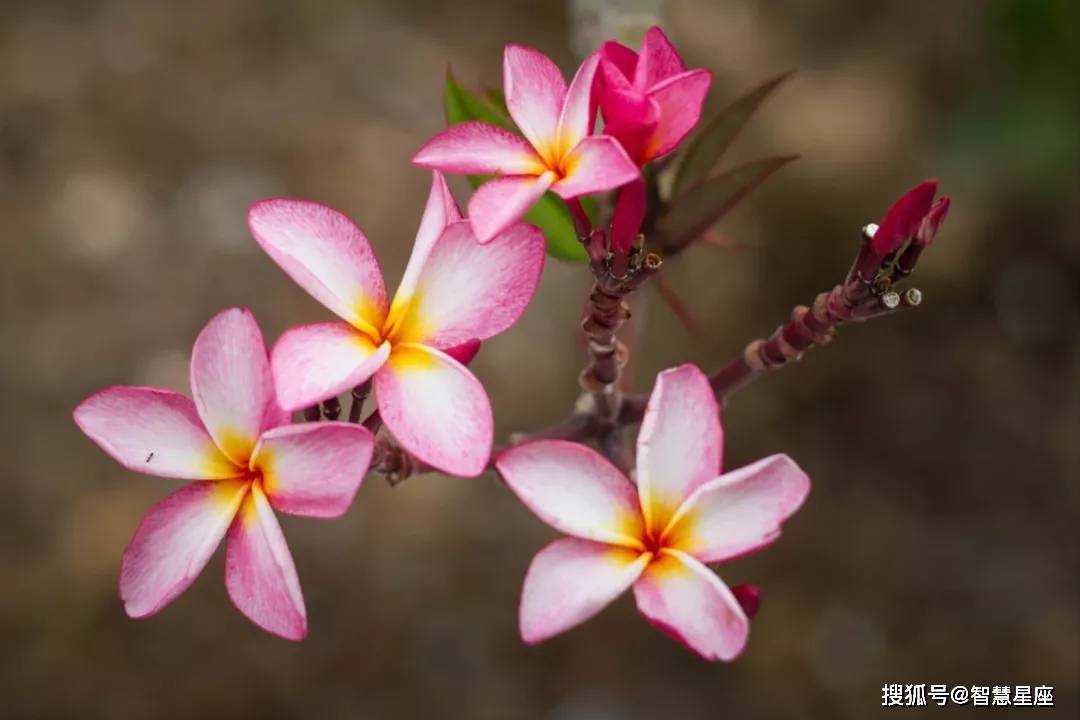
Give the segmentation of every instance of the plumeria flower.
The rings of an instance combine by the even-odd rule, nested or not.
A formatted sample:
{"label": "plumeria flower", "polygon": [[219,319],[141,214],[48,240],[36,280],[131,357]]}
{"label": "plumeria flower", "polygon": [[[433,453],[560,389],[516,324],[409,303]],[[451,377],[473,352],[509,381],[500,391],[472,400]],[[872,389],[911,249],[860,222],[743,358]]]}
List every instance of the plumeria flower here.
{"label": "plumeria flower", "polygon": [[[542,521],[571,536],[554,541],[536,555],[525,578],[520,608],[520,632],[525,643],[537,643],[586,621],[632,586],[639,610],[649,621],[706,659],[732,660],[743,650],[748,634],[748,618],[734,593],[704,565],[757,551],[780,536],[780,523],[796,511],[809,491],[809,478],[786,455],[774,455],[720,476],[722,437],[717,405],[706,377],[690,364],[659,373],[637,441],[636,489],[623,473],[596,452],[584,446],[563,441],[537,441],[512,448],[497,458],[496,467],[511,489]],[[756,601],[756,592],[748,592],[745,601]]]}
{"label": "plumeria flower", "polygon": [[556,64],[536,50],[509,44],[504,53],[504,90],[509,113],[525,137],[477,120],[446,128],[425,144],[412,160],[415,164],[448,172],[497,176],[479,187],[469,201],[469,214],[476,237],[485,244],[517,220],[549,189],[565,199],[611,190],[639,177],[639,170],[616,140],[608,136],[592,136],[595,119],[595,104],[592,93],[599,57],[593,53],[580,67],[568,88]]}
{"label": "plumeria flower", "polygon": [[[639,54],[615,41],[606,42],[601,48],[600,75],[597,92],[604,119],[604,132],[618,139],[632,159],[640,166],[660,158],[674,150],[698,123],[711,80],[711,73],[704,69],[687,70],[680,56],[659,27],[652,27],[645,34]],[[620,189],[613,220],[612,248],[615,252],[628,250],[641,225],[646,203],[644,182],[640,178]]]}
{"label": "plumeria flower", "polygon": [[201,572],[226,534],[225,583],[230,599],[242,613],[264,630],[295,641],[304,638],[307,628],[306,611],[295,567],[274,512],[325,518],[340,516],[350,505],[372,458],[373,437],[363,426],[331,422],[294,425],[275,399],[266,346],[251,312],[233,308],[216,315],[197,337],[192,354],[190,380],[194,402],[181,394],[157,388],[114,386],[90,396],[74,410],[74,419],[83,432],[123,466],[136,472],[195,481],[164,498],[147,513],[122,556],[119,590],[128,615],[138,618],[156,614],[185,590]]}
{"label": "plumeria flower", "polygon": [[278,398],[286,410],[295,410],[325,400],[372,377],[381,419],[404,448],[428,465],[455,475],[474,476],[485,470],[492,446],[493,426],[491,406],[482,385],[454,355],[507,329],[518,319],[534,294],[542,272],[545,250],[542,232],[521,222],[510,226],[485,246],[478,243],[468,222],[463,220],[441,174],[436,173],[411,257],[393,302],[388,304],[382,273],[366,236],[346,216],[326,206],[304,200],[274,199],[258,202],[250,209],[249,224],[253,235],[270,257],[294,280],[344,321],[313,324],[288,330],[273,347],[271,362]]}

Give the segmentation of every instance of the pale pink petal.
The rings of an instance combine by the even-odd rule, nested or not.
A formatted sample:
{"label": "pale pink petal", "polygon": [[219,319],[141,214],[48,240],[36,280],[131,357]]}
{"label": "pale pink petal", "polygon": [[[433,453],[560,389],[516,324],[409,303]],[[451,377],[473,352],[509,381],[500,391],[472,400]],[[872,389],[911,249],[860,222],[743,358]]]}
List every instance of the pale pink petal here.
{"label": "pale pink petal", "polygon": [[523,134],[545,159],[552,163],[558,124],[567,93],[567,87],[561,72],[551,60],[541,53],[530,48],[511,44],[506,46],[504,56],[504,90],[508,111]]}
{"label": "pale pink petal", "polygon": [[562,165],[564,176],[550,188],[564,200],[613,189],[632,181],[640,176],[638,167],[615,138],[607,136],[594,136],[583,139],[565,158]]}
{"label": "pale pink petal", "polygon": [[746,643],[749,630],[749,622],[739,603],[730,590],[716,575],[695,559],[681,552],[665,549],[649,566],[633,586],[638,609],[652,624],[705,659],[730,661],[740,654]]}
{"label": "pale pink petal", "polygon": [[603,60],[612,63],[623,78],[622,83],[629,89],[633,80],[638,59],[637,52],[615,41],[607,41],[602,44],[600,51]]}
{"label": "pale pink petal", "polygon": [[385,363],[391,348],[386,342],[376,347],[367,335],[344,323],[319,323],[290,329],[279,338],[271,353],[271,365],[278,399],[282,407],[291,411],[307,407],[356,386],[366,380]]}
{"label": "pale pink petal", "polygon": [[191,357],[190,380],[194,402],[205,425],[219,448],[235,463],[246,467],[259,435],[269,421],[276,419],[278,412],[267,350],[261,332],[253,315],[245,309],[233,308],[223,311],[210,320],[196,339]]}
{"label": "pale pink petal", "polygon": [[326,307],[357,328],[373,334],[381,326],[387,307],[387,296],[380,267],[368,240],[363,233],[348,217],[336,210],[314,202],[281,198],[258,201],[249,210],[249,226],[257,242],[290,277]]}
{"label": "pale pink petal", "polygon": [[538,176],[507,176],[494,178],[485,183],[474,192],[469,201],[469,217],[477,239],[481,243],[487,243],[518,221],[552,185],[556,178],[553,172],[548,171]]}
{"label": "pale pink petal", "polygon": [[721,468],[722,436],[718,407],[707,377],[691,363],[661,372],[657,377],[639,433],[637,444],[637,480],[643,512],[649,528],[656,532],[662,531],[676,510],[690,493],[700,485],[717,477]]}
{"label": "pale pink petal", "polygon": [[519,613],[519,629],[524,642],[534,644],[561,633],[593,617],[630,587],[646,567],[652,555],[621,547],[571,538],[562,538],[551,543],[534,557],[524,582]]}
{"label": "pale pink petal", "polygon": [[583,139],[592,133],[596,115],[596,97],[594,91],[597,69],[600,58],[599,53],[594,53],[584,60],[571,82],[559,120],[557,145],[562,150],[568,150],[574,147]]}
{"label": "pale pink petal", "polygon": [[545,245],[542,233],[532,225],[516,222],[487,244],[477,243],[469,222],[461,221],[449,226],[432,250],[416,281],[415,292],[397,323],[388,330],[387,336],[391,342],[421,343],[440,349],[449,349],[471,340],[487,339],[509,328],[520,316],[532,298],[541,277],[545,256]]}
{"label": "pale pink petal", "polygon": [[482,385],[463,365],[439,350],[419,345],[397,344],[388,362],[375,376],[374,386],[381,418],[388,429],[405,449],[428,465],[453,475],[470,477],[483,473],[490,455],[493,438],[493,422],[490,403]]}
{"label": "pale pink petal", "polygon": [[432,249],[448,225],[462,219],[459,207],[449,189],[442,173],[436,170],[433,174],[432,186],[422,219],[417,233],[407,267],[392,301],[385,325],[391,327],[398,323],[415,291],[417,279]]}
{"label": "pale pink petal", "polygon": [[640,232],[645,213],[646,199],[644,180],[640,178],[619,188],[613,215],[611,235],[611,247],[613,252],[627,252],[631,247],[636,237]]}
{"label": "pale pink petal", "polygon": [[700,119],[703,104],[711,83],[711,72],[699,69],[680,74],[663,81],[650,90],[648,96],[659,108],[659,121],[648,146],[647,157],[651,160],[661,157],[675,149],[694,128]]}
{"label": "pale pink petal", "polygon": [[554,440],[542,440],[527,443],[511,448],[497,457],[495,465],[507,485],[530,510],[546,523],[562,532],[584,539],[642,549],[644,530],[637,497],[632,482],[609,461],[593,450],[581,444]]}
{"label": "pale pink petal", "polygon": [[273,507],[289,514],[328,518],[340,516],[348,509],[366,473],[371,460],[374,445],[372,433],[366,427],[342,422],[299,423],[263,433],[252,459],[252,467],[261,473],[263,488]]}
{"label": "pale pink petal", "polygon": [[128,615],[132,617],[144,617],[156,613],[189,587],[210,559],[236,514],[248,489],[248,483],[236,480],[194,482],[169,495],[152,507],[143,519],[122,557],[119,585],[120,595]]}
{"label": "pale pink petal", "polygon": [[245,471],[233,463],[220,451],[206,431],[191,400],[175,392],[147,387],[113,386],[90,396],[75,409],[73,417],[80,429],[104,451],[127,469],[156,476],[190,479],[216,479],[239,476]]}
{"label": "pale pink petal", "polygon": [[679,509],[663,536],[665,545],[679,549],[704,562],[714,562],[746,554],[774,540],[780,533],[780,524],[801,506],[810,489],[809,477],[787,456],[779,453],[723,475],[698,487]]}
{"label": "pale pink petal", "polygon": [[290,640],[302,640],[307,634],[306,610],[294,563],[275,515],[259,484],[254,483],[229,529],[225,557],[225,585],[230,598],[236,607],[256,625],[266,631]]}
{"label": "pale pink petal", "polygon": [[440,132],[428,141],[413,157],[412,162],[419,166],[453,173],[476,174],[509,174],[538,175],[545,170],[544,162],[526,139],[511,132],[480,121],[468,121],[450,127]]}
{"label": "pale pink petal", "polygon": [[685,66],[682,60],[662,30],[655,26],[647,30],[644,36],[635,71],[634,86],[640,91],[646,91],[667,78],[685,71]]}

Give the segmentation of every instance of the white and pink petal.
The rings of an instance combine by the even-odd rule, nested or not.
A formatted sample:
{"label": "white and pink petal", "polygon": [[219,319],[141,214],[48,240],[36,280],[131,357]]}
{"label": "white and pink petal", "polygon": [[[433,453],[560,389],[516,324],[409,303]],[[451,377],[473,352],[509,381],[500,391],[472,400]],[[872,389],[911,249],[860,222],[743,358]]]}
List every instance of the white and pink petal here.
{"label": "white and pink petal", "polygon": [[620,470],[595,451],[581,444],[555,440],[540,440],[513,447],[497,457],[495,465],[507,485],[534,514],[555,529],[582,539],[642,549],[644,530],[636,493],[632,484]]}
{"label": "white and pink petal", "polygon": [[421,345],[404,343],[396,345],[386,365],[375,374],[374,385],[380,415],[387,428],[405,449],[428,465],[453,475],[472,477],[483,472],[489,459],[493,440],[493,421],[490,403],[482,385],[463,365],[439,350]]}
{"label": "white and pink petal", "polygon": [[629,156],[624,148],[615,138],[608,136],[593,136],[583,139],[563,160],[562,165],[564,176],[551,186],[552,191],[564,199],[570,199],[581,196],[615,189],[640,177],[638,166]]}
{"label": "white and pink petal", "polygon": [[693,364],[685,364],[658,374],[639,433],[637,444],[637,481],[643,512],[649,528],[656,532],[662,531],[681,504],[697,487],[718,476],[721,465],[723,439],[718,406],[706,376]]}
{"label": "white and pink petal", "polygon": [[506,46],[504,54],[504,90],[508,111],[518,127],[533,146],[550,163],[555,159],[550,155],[554,151],[559,120],[567,94],[567,86],[560,70],[551,60],[541,53],[531,48],[511,44]]}
{"label": "white and pink petal", "polygon": [[192,351],[190,380],[194,402],[203,422],[219,448],[235,463],[245,467],[259,435],[268,422],[277,419],[278,410],[266,345],[254,316],[246,309],[232,308],[222,311],[210,320],[197,337]]}
{"label": "white and pink petal", "polygon": [[364,426],[342,422],[320,422],[299,424],[273,429],[262,435],[252,459],[253,468],[261,473],[263,489],[274,509],[290,514],[326,518],[338,517],[348,509],[367,471],[372,457],[374,442],[372,433]]}
{"label": "white and pink petal", "polygon": [[306,609],[294,562],[274,513],[258,483],[254,483],[228,531],[225,558],[225,585],[230,598],[236,607],[257,626],[270,633],[294,641],[303,639],[307,632]]}
{"label": "white and pink petal", "polygon": [[444,172],[487,175],[492,174],[525,175],[538,175],[545,170],[544,162],[527,140],[514,133],[480,121],[469,121],[454,125],[440,132],[432,138],[414,155],[412,162],[418,166],[440,170]]}
{"label": "white and pink petal", "polygon": [[524,581],[519,612],[519,628],[523,641],[530,644],[537,643],[568,630],[594,616],[628,589],[638,579],[651,558],[651,554],[620,547],[573,538],[562,538],[551,543],[534,557]]}
{"label": "white and pink petal", "polygon": [[744,555],[773,541],[780,534],[782,522],[792,515],[803,503],[810,490],[809,478],[790,457],[778,453],[723,475],[698,487],[678,510],[664,534],[664,542],[693,556],[703,562],[714,562]]}
{"label": "white and pink petal", "polygon": [[474,192],[469,201],[469,217],[473,231],[480,243],[488,243],[512,225],[521,219],[555,182],[556,177],[553,172],[545,171],[538,175],[515,175],[496,177],[483,184]]}
{"label": "white and pink petal", "polygon": [[76,407],[73,417],[80,429],[104,451],[127,469],[151,475],[195,480],[237,477],[245,470],[237,466],[220,451],[204,427],[194,404],[189,398],[171,391],[146,387],[113,386],[90,396]]}
{"label": "white and pink petal", "polygon": [[312,201],[278,198],[257,202],[250,208],[248,220],[252,234],[263,249],[290,277],[322,304],[355,327],[373,334],[381,325],[387,310],[387,296],[381,270],[369,241],[360,229],[347,216],[332,208]]}
{"label": "white and pink petal", "polygon": [[128,615],[137,618],[155,614],[185,590],[202,571],[226,533],[248,490],[249,484],[238,479],[192,483],[169,495],[152,507],[143,519],[122,557],[119,585],[120,595]]}
{"label": "white and pink petal", "polygon": [[338,394],[367,380],[387,361],[391,347],[385,342],[376,346],[367,335],[344,323],[319,323],[290,329],[279,338],[271,353],[271,365],[278,400],[283,408],[292,411],[306,407]]}
{"label": "white and pink petal", "polygon": [[740,604],[731,591],[716,575],[695,559],[677,551],[666,549],[652,561],[633,586],[639,612],[656,627],[705,659],[729,661],[738,656],[745,646],[749,631],[749,622]]}
{"label": "white and pink petal", "polygon": [[420,343],[440,349],[449,349],[470,341],[487,339],[508,329],[522,314],[532,298],[540,281],[545,258],[544,235],[534,226],[523,223],[514,223],[487,244],[478,243],[468,221],[460,221],[448,227],[430,253],[416,280],[415,293],[390,334],[393,342]]}

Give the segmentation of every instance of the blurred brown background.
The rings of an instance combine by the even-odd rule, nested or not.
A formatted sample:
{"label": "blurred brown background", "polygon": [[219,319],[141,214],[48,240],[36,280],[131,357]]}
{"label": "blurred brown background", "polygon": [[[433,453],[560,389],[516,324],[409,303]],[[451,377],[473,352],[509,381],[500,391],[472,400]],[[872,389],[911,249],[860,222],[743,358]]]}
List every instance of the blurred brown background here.
{"label": "blurred brown background", "polygon": [[[263,195],[286,194],[321,200],[348,212],[371,237],[392,285],[405,265],[430,178],[407,161],[440,125],[444,66],[472,85],[499,83],[502,44],[511,40],[541,48],[569,71],[575,63],[569,10],[562,2],[256,2],[5,2],[0,25],[0,370],[4,500],[0,519],[0,716],[7,718],[540,718],[551,719],[877,717],[883,682],[1056,686],[1057,708],[1026,710],[1033,717],[1076,717],[1080,653],[1076,526],[1080,504],[1080,216],[1078,209],[1078,5],[1070,0],[670,1],[663,24],[690,64],[715,71],[712,108],[789,66],[801,71],[759,114],[730,155],[729,163],[775,153],[803,154],[722,224],[744,251],[698,248],[669,264],[672,277],[706,328],[694,337],[650,291],[636,387],[648,389],[655,371],[687,360],[714,368],[842,276],[864,222],[877,219],[901,190],[934,175],[954,199],[952,215],[915,277],[926,298],[920,309],[843,331],[839,341],[736,395],[725,413],[727,466],[786,450],[815,481],[809,502],[769,550],[720,569],[728,583],[760,583],[765,597],[746,652],[733,666],[704,664],[640,620],[628,596],[584,627],[532,649],[517,640],[516,603],[527,562],[552,535],[490,475],[472,481],[425,475],[392,489],[373,475],[341,521],[283,520],[307,598],[311,636],[298,646],[260,633],[229,606],[218,557],[191,590],[153,620],[127,620],[114,589],[120,554],[143,512],[175,483],[125,472],[77,432],[69,413],[82,396],[111,383],[187,387],[187,355],[197,331],[220,307],[251,306],[270,340],[288,326],[328,315],[260,253],[245,226],[246,205]],[[501,433],[549,424],[569,409],[582,357],[573,333],[586,287],[586,270],[550,262],[537,299],[514,330],[487,344],[473,366],[490,391]],[[967,707],[945,711],[952,718],[992,710]]]}

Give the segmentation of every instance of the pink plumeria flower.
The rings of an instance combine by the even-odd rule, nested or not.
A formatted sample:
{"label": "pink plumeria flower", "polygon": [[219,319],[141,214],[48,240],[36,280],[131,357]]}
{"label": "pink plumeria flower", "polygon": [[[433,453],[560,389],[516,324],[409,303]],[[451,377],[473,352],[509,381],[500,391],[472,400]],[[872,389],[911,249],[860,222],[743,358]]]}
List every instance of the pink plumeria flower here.
{"label": "pink plumeria flower", "polygon": [[950,199],[947,195],[934,200],[938,185],[936,180],[930,179],[922,182],[907,191],[889,208],[875,232],[872,239],[874,254],[879,257],[884,257],[897,250],[910,240],[917,247],[924,248],[933,241],[948,212]]}
{"label": "pink plumeria flower", "polygon": [[374,438],[363,426],[332,422],[290,425],[290,416],[276,403],[266,347],[255,320],[249,311],[233,308],[216,315],[197,337],[192,354],[190,380],[194,402],[181,394],[158,388],[115,386],[90,396],[74,410],[74,419],[83,432],[124,467],[134,471],[164,477],[196,480],[151,507],[122,556],[119,590],[128,616],[139,618],[156,614],[187,588],[201,572],[226,534],[225,584],[233,604],[261,629],[292,640],[303,639],[307,630],[306,611],[295,567],[274,512],[323,518],[338,517],[349,507],[371,461]]}
{"label": "pink plumeria flower", "polygon": [[596,109],[592,93],[599,57],[595,53],[583,62],[568,88],[556,64],[536,50],[508,44],[504,57],[504,89],[508,111],[524,137],[480,121],[464,122],[444,130],[424,145],[412,160],[415,164],[448,172],[497,176],[477,189],[469,201],[469,215],[478,240],[488,242],[523,215],[549,189],[565,199],[611,190],[639,177],[638,169],[616,140],[607,136],[592,136]]}
{"label": "pink plumeria flower", "polygon": [[605,122],[604,132],[618,139],[632,159],[641,166],[674,150],[698,123],[704,101],[711,83],[711,73],[704,69],[687,70],[680,56],[659,27],[652,27],[645,34],[639,53],[611,40],[601,47],[602,81],[599,86],[598,95]]}
{"label": "pink plumeria flower", "polygon": [[492,410],[483,386],[454,355],[507,329],[518,319],[534,294],[542,272],[545,250],[542,232],[524,223],[513,224],[486,245],[478,244],[469,223],[463,220],[441,174],[434,173],[433,185],[411,257],[393,302],[389,304],[380,267],[365,234],[342,213],[314,202],[275,198],[256,203],[248,213],[251,232],[266,252],[290,277],[345,322],[326,322],[290,329],[274,345],[271,362],[278,398],[286,410],[295,410],[325,400],[374,376],[374,388],[382,421],[405,449],[429,465],[454,475],[473,476],[484,471],[491,452],[493,433]]}
{"label": "pink plumeria flower", "polygon": [[775,455],[720,476],[722,437],[717,405],[706,377],[690,364],[659,373],[637,441],[636,489],[623,473],[596,452],[584,446],[563,441],[537,441],[512,448],[497,458],[496,467],[511,489],[541,520],[572,537],[558,539],[536,554],[525,579],[520,608],[520,632],[525,643],[540,642],[587,620],[632,586],[639,610],[649,621],[708,660],[732,660],[742,651],[748,637],[748,617],[733,592],[704,565],[754,552],[779,537],[781,522],[796,511],[809,491],[809,478],[786,455]]}
{"label": "pink plumeria flower", "polygon": [[[600,76],[597,93],[605,124],[604,132],[618,139],[632,159],[639,165],[644,165],[673,151],[699,122],[704,101],[711,83],[711,73],[704,69],[687,70],[680,56],[659,27],[652,27],[645,33],[639,54],[615,41],[606,42],[601,49]],[[620,190],[613,219],[612,248],[616,253],[628,250],[641,225],[646,203],[644,182],[640,178]]]}

